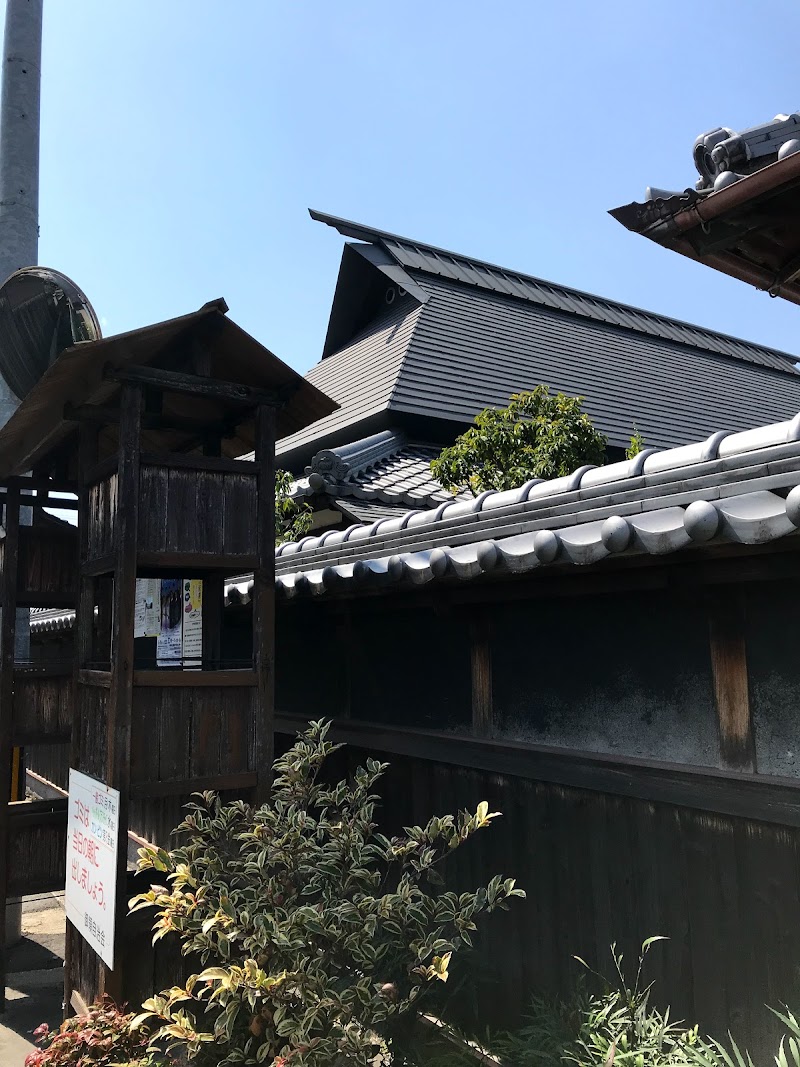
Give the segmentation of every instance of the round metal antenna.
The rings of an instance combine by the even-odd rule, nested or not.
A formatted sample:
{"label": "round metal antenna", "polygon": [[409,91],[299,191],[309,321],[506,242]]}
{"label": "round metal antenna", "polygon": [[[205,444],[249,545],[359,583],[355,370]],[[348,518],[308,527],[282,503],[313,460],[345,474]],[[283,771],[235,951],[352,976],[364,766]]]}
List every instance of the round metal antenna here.
{"label": "round metal antenna", "polygon": [[102,336],[97,316],[85,295],[74,282],[56,270],[37,266],[18,269],[0,287],[0,373],[19,399],[23,399],[62,352],[76,343],[97,340]]}

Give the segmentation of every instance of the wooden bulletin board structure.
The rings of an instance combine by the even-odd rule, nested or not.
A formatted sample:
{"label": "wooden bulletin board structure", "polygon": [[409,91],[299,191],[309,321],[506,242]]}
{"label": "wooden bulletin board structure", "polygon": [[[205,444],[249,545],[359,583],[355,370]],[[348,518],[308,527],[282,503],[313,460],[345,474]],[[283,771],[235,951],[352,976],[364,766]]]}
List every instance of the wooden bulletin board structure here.
{"label": "wooden bulletin board structure", "polygon": [[[227,305],[216,300],[195,313],[112,338],[77,345],[61,354],[0,433],[0,486],[17,495],[20,476],[33,471],[35,486],[74,487],[77,497],[79,562],[72,567],[73,596],[77,590],[77,642],[71,680],[72,715],[71,766],[120,792],[120,833],[117,859],[115,965],[111,971],[71,927],[67,927],[66,1002],[76,993],[87,1003],[104,991],[121,1000],[137,996],[148,981],[138,971],[126,924],[130,846],[127,833],[164,846],[190,793],[207,788],[261,802],[267,793],[272,754],[274,622],[274,441],[330,413],[337,406],[226,317]],[[200,579],[203,583],[202,656],[190,669],[137,662],[133,624],[137,578]],[[252,571],[254,576],[252,657],[232,666],[221,661],[220,636],[224,578]],[[0,643],[0,759],[10,742],[9,724],[18,677],[13,660],[13,611],[4,610]],[[14,521],[7,530],[2,589],[17,589]],[[0,864],[0,908],[9,882]],[[236,458],[254,449],[253,462]],[[8,815],[3,816],[0,833],[7,835]]]}

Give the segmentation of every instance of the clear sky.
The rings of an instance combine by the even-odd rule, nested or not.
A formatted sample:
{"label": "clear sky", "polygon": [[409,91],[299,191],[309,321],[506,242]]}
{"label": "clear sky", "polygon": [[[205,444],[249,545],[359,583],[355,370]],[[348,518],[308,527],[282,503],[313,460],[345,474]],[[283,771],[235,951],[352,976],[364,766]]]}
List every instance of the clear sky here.
{"label": "clear sky", "polygon": [[40,262],[66,272],[87,292],[109,335],[193,310],[209,299],[224,295],[234,319],[301,372],[319,360],[344,239],[307,216],[309,206],[549,279],[798,353],[799,309],[670,253],[621,228],[606,210],[642,197],[647,184],[682,190],[696,179],[690,153],[695,135],[722,124],[738,130],[800,107],[797,52],[800,7],[795,0],[662,5],[630,0],[539,2],[532,0],[402,0],[49,0],[45,0],[43,68]]}

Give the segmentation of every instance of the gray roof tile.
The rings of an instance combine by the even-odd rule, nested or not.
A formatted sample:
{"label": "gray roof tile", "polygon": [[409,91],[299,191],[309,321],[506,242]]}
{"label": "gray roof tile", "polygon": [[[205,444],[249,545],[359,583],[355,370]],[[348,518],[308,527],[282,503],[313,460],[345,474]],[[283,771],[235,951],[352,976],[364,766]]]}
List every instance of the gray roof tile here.
{"label": "gray roof tile", "polygon": [[[786,417],[800,408],[800,375],[794,369],[794,356],[653,314],[341,220],[318,216],[349,236],[372,243],[396,265],[386,284],[399,285],[395,271],[404,271],[409,287],[429,297],[422,303],[407,292],[386,309],[361,333],[310,371],[307,378],[342,405],[337,412],[278,443],[278,460],[296,470],[315,451],[420,415],[437,422],[439,434],[449,420],[456,434],[487,405],[505,405],[511,393],[543,383],[569,394],[586,396],[586,410],[614,447],[626,445],[635,425],[650,444],[664,448],[695,440],[721,425],[733,430]],[[343,261],[336,299],[349,300],[348,272]]]}
{"label": "gray roof tile", "polygon": [[800,377],[650,335],[644,335],[491,292],[468,289],[454,282],[420,274],[415,276],[431,296],[418,320],[391,399],[392,410],[466,422],[485,406],[506,404],[510,393],[531,388],[542,382],[569,394],[586,396],[585,410],[614,446],[626,445],[635,424],[648,443],[667,448],[702,437],[721,425],[734,431],[789,416],[800,408]]}
{"label": "gray roof tile", "polygon": [[673,340],[723,355],[785,370],[792,370],[794,358],[783,352],[581,291],[385,232],[318,212],[312,211],[312,217],[333,227],[344,236],[380,244],[392,254],[399,264],[412,270],[475,286],[614,325],[618,325],[656,337]]}
{"label": "gray roof tile", "polygon": [[[586,564],[626,551],[658,555],[717,540],[760,545],[800,531],[800,414],[791,420],[733,434],[716,434],[690,445],[599,468],[585,467],[571,476],[544,482],[534,480],[509,493],[485,494],[475,500],[442,505],[434,511],[386,520],[281,547],[275,552],[279,589],[289,597],[305,592],[320,594],[347,583],[381,582],[389,586],[402,580],[416,585],[447,576],[464,580],[496,568],[508,572],[524,571],[556,561]],[[608,496],[597,498],[597,488],[605,483]],[[492,507],[502,498],[503,507]]]}

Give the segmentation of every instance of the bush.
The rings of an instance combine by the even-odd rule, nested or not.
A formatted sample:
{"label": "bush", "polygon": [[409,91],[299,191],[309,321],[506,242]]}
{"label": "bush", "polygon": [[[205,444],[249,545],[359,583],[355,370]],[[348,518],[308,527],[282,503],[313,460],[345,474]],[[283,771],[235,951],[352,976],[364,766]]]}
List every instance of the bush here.
{"label": "bush", "polygon": [[205,1064],[267,1063],[282,1067],[291,1060],[295,1067],[329,1067],[336,1062],[375,1064],[396,1055],[403,1036],[399,1021],[415,1012],[424,994],[447,981],[453,955],[470,943],[478,914],[506,907],[510,898],[524,895],[512,881],[496,877],[484,888],[460,895],[442,890],[438,867],[446,856],[497,817],[481,802],[475,814],[446,815],[391,840],[378,832],[373,817],[377,796],[372,792],[387,767],[371,759],[348,781],[324,785],[319,774],[337,746],[327,740],[329,724],[313,722],[286,755],[276,761],[271,800],[255,811],[242,801],[224,806],[214,794],[202,794],[178,829],[186,836],[173,852],[142,850],[140,867],[164,873],[169,886],[156,886],[130,903],[133,909],[156,907],[155,940],[173,931],[181,938],[183,953],[198,955],[207,969],[177,987],[149,1000],[135,1023],[156,1026],[153,1040]]}
{"label": "bush", "polygon": [[558,393],[551,395],[546,385],[540,385],[531,391],[511,395],[508,407],[500,409],[488,408],[476,415],[473,425],[431,463],[432,473],[445,488],[455,493],[468,489],[475,495],[485,490],[509,490],[520,486],[533,477],[551,479],[569,474],[584,464],[603,464],[607,439],[595,429],[591,421],[581,408],[583,398]]}
{"label": "bush", "polygon": [[157,1052],[148,1050],[149,1038],[144,1030],[131,1030],[132,1014],[126,1014],[114,1004],[110,998],[103,998],[91,1007],[88,1013],[73,1017],[65,1021],[58,1030],[51,1031],[47,1024],[43,1024],[33,1032],[40,1048],[30,1053],[25,1060],[25,1067],[81,1067],[85,1064],[101,1067],[168,1067],[173,1061]]}

